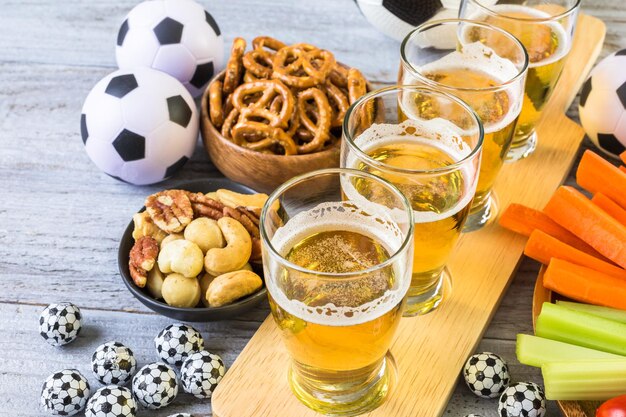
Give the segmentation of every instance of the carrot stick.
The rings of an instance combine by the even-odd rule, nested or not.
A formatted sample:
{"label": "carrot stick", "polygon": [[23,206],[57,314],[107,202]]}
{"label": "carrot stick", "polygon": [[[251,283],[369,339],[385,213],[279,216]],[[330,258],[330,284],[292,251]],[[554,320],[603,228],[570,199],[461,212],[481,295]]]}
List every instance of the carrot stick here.
{"label": "carrot stick", "polygon": [[604,260],[608,260],[594,249],[570,232],[555,222],[542,212],[519,204],[511,203],[501,215],[499,221],[500,225],[516,233],[526,236],[530,236],[533,231],[537,229],[579,250]]}
{"label": "carrot stick", "polygon": [[622,172],[626,173],[626,166],[622,165],[617,168]]}
{"label": "carrot stick", "polygon": [[542,263],[548,265],[551,259],[556,258],[560,259],[582,266],[590,268],[622,280],[626,283],[626,270],[590,255],[570,246],[539,230],[533,231],[528,240],[524,251],[525,255]]}
{"label": "carrot stick", "polygon": [[586,190],[594,194],[600,192],[604,194],[623,208],[626,209],[626,173],[622,172],[616,167],[592,151],[586,150],[577,169],[576,177],[577,183]]}
{"label": "carrot stick", "polygon": [[610,260],[622,267],[626,267],[626,227],[596,206],[580,192],[568,186],[561,186],[557,190],[544,209],[544,213],[563,227],[569,230]]}
{"label": "carrot stick", "polygon": [[603,194],[601,193],[596,193],[591,200],[592,202],[618,221],[623,225],[626,225],[626,210],[625,210],[612,200]]}
{"label": "carrot stick", "polygon": [[587,303],[626,310],[626,283],[622,280],[602,273],[595,270],[574,264],[554,257],[550,262],[543,277],[543,285],[547,288],[572,299]]}
{"label": "carrot stick", "polygon": [[619,156],[620,156],[620,158],[625,165],[626,163],[626,151],[622,152]]}

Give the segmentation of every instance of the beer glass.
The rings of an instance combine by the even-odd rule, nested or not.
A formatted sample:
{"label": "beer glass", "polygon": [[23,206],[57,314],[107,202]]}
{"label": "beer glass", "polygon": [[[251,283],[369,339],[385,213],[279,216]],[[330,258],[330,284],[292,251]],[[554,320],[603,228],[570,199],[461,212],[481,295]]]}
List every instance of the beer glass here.
{"label": "beer glass", "polygon": [[514,139],[507,157],[507,161],[515,161],[530,155],[536,147],[538,139],[534,128],[541,117],[543,108],[548,101],[562,72],[566,58],[570,50],[580,4],[580,0],[529,0],[522,2],[514,0],[462,0],[459,16],[463,18],[482,21],[502,28],[517,37],[526,48],[529,58],[529,66],[522,109],[517,125]]}
{"label": "beer glass", "polygon": [[500,171],[513,140],[516,122],[521,111],[528,60],[524,47],[515,37],[501,29],[484,23],[454,19],[430,21],[413,30],[404,40],[401,47],[401,60],[398,83],[427,85],[454,95],[470,105],[480,118],[484,128],[482,158],[477,189],[464,230],[471,231],[481,228],[497,215],[497,200],[493,194],[492,189],[497,176]]}
{"label": "beer glass", "polygon": [[[468,215],[477,184],[483,138],[482,124],[474,111],[460,99],[447,93],[424,87],[412,86],[394,86],[372,92],[357,100],[348,110],[344,121],[341,160],[342,167],[355,168],[384,178],[398,187],[408,199],[413,209],[415,226],[413,269],[405,316],[424,315],[441,304],[450,280],[445,266],[455,246]],[[371,194],[381,194],[381,191],[371,190]]]}
{"label": "beer glass", "polygon": [[361,414],[377,407],[386,396],[394,380],[393,360],[388,355],[388,350],[401,317],[411,279],[413,244],[413,227],[411,207],[402,193],[387,181],[365,172],[337,168],[311,172],[294,178],[281,186],[270,196],[261,214],[260,227],[263,246],[263,263],[272,314],[281,332],[292,361],[288,377],[292,390],[299,400],[315,411],[329,415],[346,416]]}

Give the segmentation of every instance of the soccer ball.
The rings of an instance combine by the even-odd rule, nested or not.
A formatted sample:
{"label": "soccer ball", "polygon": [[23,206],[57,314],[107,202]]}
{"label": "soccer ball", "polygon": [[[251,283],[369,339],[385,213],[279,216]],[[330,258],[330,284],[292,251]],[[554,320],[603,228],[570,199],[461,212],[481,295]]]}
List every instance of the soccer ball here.
{"label": "soccer ball", "polygon": [[107,174],[119,180],[138,185],[153,184],[169,178],[185,164],[194,151],[198,134],[198,120],[197,109],[191,95],[176,79],[164,73],[148,68],[139,68],[133,71],[120,70],[108,75],[95,85],[84,102],[81,118],[81,135],[88,155],[95,164]]}
{"label": "soccer ball", "polygon": [[89,384],[85,377],[78,371],[74,369],[67,369],[55,373],[49,376],[45,381],[42,388],[40,400],[40,405],[44,411],[53,415],[59,415],[70,416],[78,413],[84,409],[90,394],[90,389]]}
{"label": "soccer ball", "polygon": [[99,346],[94,353],[91,361],[93,372],[97,379],[104,384],[108,384],[123,385],[130,381],[136,369],[136,360],[131,349],[118,342],[108,342]]}
{"label": "soccer ball", "polygon": [[85,413],[85,417],[136,417],[137,406],[131,392],[128,388],[110,385],[101,388],[95,392],[93,396],[88,401]]}
{"label": "soccer ball", "polygon": [[165,72],[178,79],[194,97],[200,95],[215,72],[221,69],[224,55],[223,38],[215,20],[201,5],[191,0],[155,0],[142,2],[132,9],[120,27],[117,39],[116,56],[119,69],[131,69],[142,66],[149,67]]}
{"label": "soccer ball", "polygon": [[82,326],[81,322],[82,316],[79,308],[70,303],[49,304],[40,314],[39,327],[41,336],[50,344],[54,346],[61,346],[69,343],[75,340],[78,336],[81,330]]}
{"label": "soccer ball", "polygon": [[481,353],[472,355],[467,361],[464,367],[463,373],[465,381],[470,390],[476,395],[483,398],[496,398],[508,386],[510,378],[507,365],[503,359],[497,355],[488,352]]}
{"label": "soccer ball", "polygon": [[132,390],[135,398],[141,405],[149,409],[158,409],[166,406],[173,402],[178,393],[178,383],[176,375],[173,369],[168,365],[161,362],[157,362],[145,366],[133,377],[132,384]]}
{"label": "soccer ball", "polygon": [[546,410],[545,395],[543,391],[537,384],[521,382],[510,386],[504,391],[500,397],[498,408],[498,412],[501,417],[544,417]]}
{"label": "soccer ball", "polygon": [[167,363],[176,367],[180,367],[184,361],[190,354],[204,350],[204,342],[200,332],[191,326],[183,324],[177,323],[166,327],[155,337],[154,342],[157,353],[160,358]]}
{"label": "soccer ball", "polygon": [[606,57],[594,68],[583,85],[580,93],[579,114],[582,125],[592,142],[604,153],[617,159],[620,153],[626,151],[626,73],[624,69],[626,65],[626,48]]}
{"label": "soccer ball", "polygon": [[204,351],[191,354],[184,362],[181,368],[181,382],[184,390],[198,398],[210,398],[213,392],[225,374],[225,366],[220,356]]}

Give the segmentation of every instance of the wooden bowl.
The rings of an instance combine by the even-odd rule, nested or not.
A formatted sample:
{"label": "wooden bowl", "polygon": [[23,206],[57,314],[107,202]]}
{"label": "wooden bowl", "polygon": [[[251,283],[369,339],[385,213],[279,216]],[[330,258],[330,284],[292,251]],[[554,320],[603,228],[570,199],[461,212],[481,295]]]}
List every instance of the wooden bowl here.
{"label": "wooden bowl", "polygon": [[[201,100],[201,133],[206,150],[213,163],[227,178],[247,186],[259,192],[270,193],[279,186],[291,178],[312,171],[326,168],[339,167],[340,151],[340,141],[331,147],[323,151],[309,154],[288,156],[260,153],[237,145],[223,136],[210,121],[208,106],[209,87],[206,88]],[[214,79],[223,79],[223,71]]]}

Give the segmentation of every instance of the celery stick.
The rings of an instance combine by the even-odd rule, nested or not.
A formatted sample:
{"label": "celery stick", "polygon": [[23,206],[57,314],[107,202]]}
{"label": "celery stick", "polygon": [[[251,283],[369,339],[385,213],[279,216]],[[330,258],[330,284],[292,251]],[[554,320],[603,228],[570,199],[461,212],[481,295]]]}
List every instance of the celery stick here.
{"label": "celery stick", "polygon": [[531,366],[540,367],[545,363],[550,362],[577,361],[584,361],[598,359],[626,359],[626,357],[613,354],[557,341],[524,334],[518,334],[516,348],[517,358],[520,363]]}
{"label": "celery stick", "polygon": [[541,337],[620,355],[626,356],[626,324],[610,320],[549,303],[544,303],[541,312],[536,321],[536,335]]}
{"label": "celery stick", "polygon": [[601,360],[566,362],[553,362],[545,363],[542,367],[545,388],[546,398],[550,400],[605,400],[626,393],[626,358],[619,360]]}
{"label": "celery stick", "polygon": [[583,312],[597,316],[616,321],[623,323],[626,323],[626,311],[607,307],[591,305],[587,304],[563,301],[557,301],[557,305],[563,306],[572,310]]}

